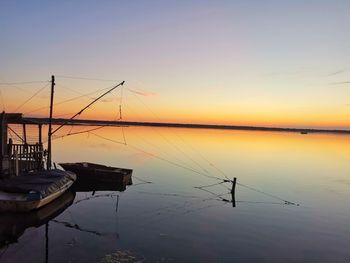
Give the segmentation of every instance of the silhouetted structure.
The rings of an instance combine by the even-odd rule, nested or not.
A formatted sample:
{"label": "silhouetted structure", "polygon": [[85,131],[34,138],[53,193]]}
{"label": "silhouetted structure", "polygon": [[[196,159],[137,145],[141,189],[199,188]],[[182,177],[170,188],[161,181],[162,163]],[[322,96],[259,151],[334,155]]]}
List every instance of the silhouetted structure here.
{"label": "silhouetted structure", "polygon": [[[42,140],[42,124],[34,122],[28,119],[24,119],[20,113],[7,113],[3,112],[0,116],[0,123],[1,121],[0,130],[1,135],[0,146],[0,160],[1,158],[0,167],[0,178],[7,178],[25,172],[36,170],[43,170],[44,152]],[[30,130],[30,136],[26,132]]]}

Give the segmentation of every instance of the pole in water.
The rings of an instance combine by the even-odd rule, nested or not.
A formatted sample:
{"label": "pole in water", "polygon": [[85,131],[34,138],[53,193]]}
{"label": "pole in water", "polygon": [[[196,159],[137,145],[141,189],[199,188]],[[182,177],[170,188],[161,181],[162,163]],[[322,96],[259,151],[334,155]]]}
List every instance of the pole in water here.
{"label": "pole in water", "polygon": [[52,124],[53,106],[54,91],[55,81],[55,77],[53,74],[51,77],[51,89],[50,108],[49,124],[48,133],[48,148],[47,165],[47,169],[50,170],[51,168],[51,157],[52,159],[51,150],[51,146],[52,128]]}
{"label": "pole in water", "polygon": [[235,207],[236,207],[235,193],[236,183],[236,177],[234,177],[232,183],[231,193],[232,201],[232,206]]}
{"label": "pole in water", "polygon": [[45,226],[45,263],[48,263],[49,261],[49,223],[46,223]]}

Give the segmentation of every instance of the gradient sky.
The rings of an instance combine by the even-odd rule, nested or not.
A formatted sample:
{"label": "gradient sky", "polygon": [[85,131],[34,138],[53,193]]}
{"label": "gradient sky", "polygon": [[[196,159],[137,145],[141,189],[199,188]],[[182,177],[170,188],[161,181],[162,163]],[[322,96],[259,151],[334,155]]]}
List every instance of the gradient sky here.
{"label": "gradient sky", "polygon": [[[7,85],[3,83],[37,80],[48,80],[53,73],[57,76],[56,102],[108,87],[122,80],[126,81],[123,99],[123,117],[129,120],[235,124],[244,125],[350,128],[350,33],[350,1],[311,1],[232,1],[30,1],[12,1],[0,0],[0,87],[3,100],[0,107],[8,111],[18,110],[30,115],[45,116],[47,110],[32,111],[48,104],[49,85],[37,97],[18,109],[30,96],[45,85],[45,83]],[[120,90],[115,92],[80,118],[116,119]],[[66,116],[77,111],[96,95],[56,106],[55,116]],[[114,80],[110,81],[73,80],[62,76],[73,76]],[[145,95],[137,95],[129,90],[140,92]]]}

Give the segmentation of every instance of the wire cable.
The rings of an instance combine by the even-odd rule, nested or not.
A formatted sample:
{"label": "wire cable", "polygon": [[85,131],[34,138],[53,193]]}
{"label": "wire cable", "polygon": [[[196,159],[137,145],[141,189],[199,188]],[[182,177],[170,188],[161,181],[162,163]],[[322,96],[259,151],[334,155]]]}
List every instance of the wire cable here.
{"label": "wire cable", "polygon": [[[142,149],[137,147],[130,144],[129,144],[125,146],[127,146],[135,150],[151,156],[155,158],[163,161],[178,167],[192,172],[206,177],[218,180],[222,180],[222,178],[214,177],[215,176],[210,176],[206,174],[196,170],[177,163],[170,160],[164,158],[153,153],[148,152]],[[91,134],[95,135],[95,136],[108,141],[119,144],[123,144],[124,146],[124,143],[110,139],[100,135],[91,132]]]}
{"label": "wire cable", "polygon": [[56,75],[56,77],[61,78],[69,79],[84,80],[100,81],[113,82],[117,82],[117,80],[105,79],[96,78],[80,77],[70,76]]}
{"label": "wire cable", "polygon": [[49,85],[49,83],[47,83],[47,84],[38,90],[31,96],[19,106],[13,111],[16,112],[31,100],[35,97]]}
{"label": "wire cable", "polygon": [[0,83],[0,85],[12,85],[27,84],[42,83],[46,83],[50,81],[45,80],[47,81],[35,81],[19,82],[6,82]]}

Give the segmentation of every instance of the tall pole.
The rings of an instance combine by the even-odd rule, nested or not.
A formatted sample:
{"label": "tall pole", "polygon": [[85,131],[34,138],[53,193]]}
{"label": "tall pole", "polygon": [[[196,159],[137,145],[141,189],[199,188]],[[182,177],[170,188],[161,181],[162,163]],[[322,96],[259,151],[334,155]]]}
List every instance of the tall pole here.
{"label": "tall pole", "polygon": [[47,165],[47,169],[50,170],[51,168],[51,161],[52,153],[51,146],[52,128],[52,123],[53,107],[54,91],[55,81],[55,77],[53,74],[51,77],[51,89],[50,108],[49,124],[48,133],[48,148]]}

